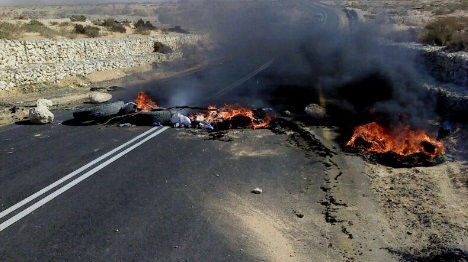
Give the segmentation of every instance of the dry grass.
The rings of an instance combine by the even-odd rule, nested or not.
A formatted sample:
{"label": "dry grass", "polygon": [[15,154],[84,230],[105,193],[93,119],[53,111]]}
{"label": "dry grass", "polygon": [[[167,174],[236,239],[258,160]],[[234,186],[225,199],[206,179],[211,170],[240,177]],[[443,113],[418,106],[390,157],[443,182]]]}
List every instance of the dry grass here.
{"label": "dry grass", "polygon": [[25,24],[21,27],[27,32],[33,32],[38,33],[42,36],[46,37],[47,38],[53,38],[60,34],[56,31],[48,27],[41,22],[37,20],[32,20],[26,24]]}
{"label": "dry grass", "polygon": [[447,17],[442,17],[435,20],[429,23],[425,27],[425,32],[421,40],[424,43],[434,45],[445,46],[449,46],[457,43],[457,45],[468,45],[468,42],[463,42],[467,40],[466,34],[468,27],[468,18],[462,17],[458,17],[451,16]]}
{"label": "dry grass", "polygon": [[0,25],[0,39],[17,39],[21,37],[23,33],[24,30],[19,26],[11,23],[5,22],[1,22]]}

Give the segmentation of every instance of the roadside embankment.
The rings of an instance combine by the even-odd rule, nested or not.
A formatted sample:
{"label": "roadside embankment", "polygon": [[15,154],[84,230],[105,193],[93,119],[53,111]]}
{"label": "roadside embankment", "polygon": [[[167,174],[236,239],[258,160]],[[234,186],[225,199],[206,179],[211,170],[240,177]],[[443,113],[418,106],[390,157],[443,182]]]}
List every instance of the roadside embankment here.
{"label": "roadside embankment", "polygon": [[422,61],[427,69],[431,72],[433,76],[443,84],[428,85],[427,88],[432,92],[436,94],[438,98],[438,110],[449,118],[465,122],[467,121],[466,116],[468,112],[468,52],[459,52],[451,53],[443,51],[440,47],[421,46],[417,49],[420,52]]}
{"label": "roadside embankment", "polygon": [[[131,37],[112,39],[55,39],[33,40],[0,40],[0,90],[9,90],[30,85],[49,83],[56,83],[70,77],[85,77],[94,72],[144,66],[149,64],[173,60],[182,57],[182,47],[188,45],[197,45],[206,40],[207,36],[179,34],[175,35],[144,37]],[[155,51],[154,45],[157,41],[171,48],[172,52],[164,54]]]}
{"label": "roadside embankment", "polygon": [[416,43],[397,43],[387,42],[389,45],[415,52],[418,62],[422,64],[431,74],[437,81],[428,81],[424,86],[438,98],[438,110],[447,117],[463,121],[467,121],[465,116],[468,112],[468,52],[445,52],[443,47],[433,46],[426,46]]}

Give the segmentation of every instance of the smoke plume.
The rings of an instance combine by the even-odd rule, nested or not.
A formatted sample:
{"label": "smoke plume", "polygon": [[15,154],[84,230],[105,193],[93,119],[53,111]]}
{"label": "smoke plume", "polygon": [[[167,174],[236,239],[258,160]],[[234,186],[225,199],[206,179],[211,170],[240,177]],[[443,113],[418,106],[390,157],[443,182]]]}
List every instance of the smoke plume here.
{"label": "smoke plume", "polygon": [[[240,77],[246,75],[274,57],[275,63],[225,94],[223,102],[231,102],[237,98],[248,98],[254,101],[262,101],[263,106],[279,99],[268,99],[276,94],[285,95],[286,103],[293,104],[303,108],[309,102],[317,102],[321,99],[328,101],[341,101],[336,103],[356,112],[374,109],[395,118],[404,115],[404,120],[416,125],[433,114],[434,104],[422,87],[422,81],[426,76],[416,62],[416,54],[398,48],[382,45],[379,40],[383,37],[378,27],[357,23],[346,23],[345,15],[340,9],[308,1],[259,1],[231,2],[206,1],[189,6],[199,9],[195,11],[182,7],[179,13],[184,19],[184,27],[196,26],[195,30],[208,32],[219,48],[213,53],[218,57],[226,57],[231,66],[220,66],[206,74],[216,75],[221,79],[238,72]],[[173,91],[173,99],[180,98],[179,102],[189,103],[220,90],[203,89],[198,81],[208,76],[199,77],[186,84],[194,88]],[[219,88],[230,84],[220,83]],[[270,104],[273,108],[279,104]]]}

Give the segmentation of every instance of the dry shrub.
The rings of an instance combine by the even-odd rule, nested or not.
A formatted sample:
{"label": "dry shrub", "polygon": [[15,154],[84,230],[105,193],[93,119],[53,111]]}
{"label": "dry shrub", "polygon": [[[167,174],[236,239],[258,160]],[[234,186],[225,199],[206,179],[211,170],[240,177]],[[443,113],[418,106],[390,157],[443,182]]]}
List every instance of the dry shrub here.
{"label": "dry shrub", "polygon": [[66,28],[60,28],[59,30],[59,34],[64,37],[66,38],[73,39],[77,38],[78,35],[73,31],[71,31]]}
{"label": "dry shrub", "polygon": [[468,52],[468,32],[465,31],[465,32],[458,34],[457,34],[452,43],[449,44],[446,49],[448,51],[454,52],[463,51]]}
{"label": "dry shrub", "polygon": [[88,19],[83,15],[72,15],[70,18],[71,21],[74,22],[84,22]]}
{"label": "dry shrub", "polygon": [[96,24],[102,26],[107,27],[109,31],[116,32],[125,33],[126,31],[126,29],[123,24],[122,24],[118,22],[113,18],[109,18],[101,22],[99,21],[95,22],[98,23]]}
{"label": "dry shrub", "polygon": [[62,22],[58,24],[60,27],[65,27],[70,26],[73,24],[69,22]]}
{"label": "dry shrub", "polygon": [[86,26],[84,26],[76,23],[74,32],[77,34],[85,34],[86,36],[94,38],[99,36],[99,31],[101,30],[97,27],[88,25]]}
{"label": "dry shrub", "polygon": [[29,23],[23,25],[23,29],[27,32],[36,32],[43,36],[47,38],[52,38],[59,34],[58,33],[58,32],[46,26],[42,23],[40,21],[32,19]]}
{"label": "dry shrub", "polygon": [[19,26],[15,25],[11,23],[5,22],[1,22],[0,25],[0,39],[15,39],[20,38],[23,32],[23,29]]}
{"label": "dry shrub", "polygon": [[139,19],[134,25],[136,29],[147,30],[156,30],[157,28],[149,21],[144,22],[142,19]]}
{"label": "dry shrub", "polygon": [[136,33],[134,34],[149,35],[151,34],[151,31],[147,29],[141,27],[137,27],[134,32]]}
{"label": "dry shrub", "polygon": [[167,46],[160,42],[154,42],[153,47],[153,52],[164,53],[162,54],[167,54],[172,52],[172,49],[168,46]]}
{"label": "dry shrub", "polygon": [[443,17],[429,23],[425,27],[425,32],[421,40],[424,43],[434,45],[444,46],[452,44],[459,34],[464,30],[467,25],[468,19],[460,17]]}

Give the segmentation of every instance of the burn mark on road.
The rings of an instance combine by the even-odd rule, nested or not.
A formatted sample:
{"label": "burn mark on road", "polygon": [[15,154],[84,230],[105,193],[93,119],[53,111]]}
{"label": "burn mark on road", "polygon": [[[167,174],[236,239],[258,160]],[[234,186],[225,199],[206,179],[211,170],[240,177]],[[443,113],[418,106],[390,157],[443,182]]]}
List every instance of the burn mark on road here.
{"label": "burn mark on road", "polygon": [[[343,220],[338,219],[336,213],[340,207],[345,207],[348,205],[347,204],[337,201],[332,194],[331,188],[327,186],[321,186],[320,189],[325,192],[325,199],[319,202],[321,205],[325,207],[325,209],[322,213],[325,217],[326,222],[334,225],[337,223],[341,223],[345,221]],[[331,182],[327,179],[326,178],[326,183],[330,183]]]}
{"label": "burn mark on road", "polygon": [[386,249],[391,253],[397,255],[401,257],[401,261],[407,262],[430,261],[468,261],[468,251],[456,248],[442,247],[428,247],[420,250],[404,251],[396,250],[388,248]]}
{"label": "burn mark on road", "polygon": [[294,132],[290,136],[289,140],[291,143],[304,151],[309,158],[312,154],[316,154],[323,158],[330,157],[338,154],[336,152],[323,145],[321,141],[312,134],[303,128],[297,123],[280,118],[277,118],[272,124],[272,131],[278,134],[284,134],[288,130]]}
{"label": "burn mark on road", "polygon": [[344,225],[342,225],[342,232],[346,235],[347,235],[349,239],[353,239],[353,237],[354,239],[353,234],[350,233]]}
{"label": "burn mark on road", "polygon": [[343,173],[341,172],[339,172],[338,175],[337,174],[334,178],[335,181],[337,181],[340,176],[342,176]]}
{"label": "burn mark on road", "polygon": [[208,135],[208,140],[215,140],[225,142],[231,142],[235,139],[234,138],[228,135],[228,131],[227,130],[224,130],[220,131],[210,132]]}
{"label": "burn mark on road", "polygon": [[[321,140],[316,137],[312,133],[301,126],[300,124],[282,119],[277,119],[272,126],[272,131],[278,134],[289,134],[289,142],[303,151],[308,158],[315,159],[319,156],[320,161],[323,166],[325,177],[319,178],[324,180],[319,189],[324,192],[323,199],[317,202],[323,207],[322,212],[325,222],[333,227],[331,230],[337,233],[342,233],[347,241],[356,241],[351,229],[353,222],[347,220],[345,215],[340,215],[343,211],[346,213],[344,209],[348,208],[348,204],[341,199],[338,198],[339,194],[335,193],[340,190],[340,177],[347,173],[341,170],[339,158],[335,158],[339,155],[335,147],[328,148]],[[349,246],[339,247],[344,249],[340,253],[346,261],[350,261],[355,260],[357,256],[362,255],[362,244],[356,243]],[[329,241],[334,241],[334,237],[326,236]],[[304,192],[311,190],[309,184]],[[351,246],[355,247],[350,249]],[[315,179],[319,179],[317,176]]]}

